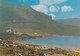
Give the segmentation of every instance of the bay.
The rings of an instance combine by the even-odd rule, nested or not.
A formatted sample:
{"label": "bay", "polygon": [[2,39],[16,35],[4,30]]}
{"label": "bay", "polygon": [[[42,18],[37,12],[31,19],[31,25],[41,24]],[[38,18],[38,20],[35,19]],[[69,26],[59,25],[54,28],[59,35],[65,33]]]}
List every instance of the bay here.
{"label": "bay", "polygon": [[36,39],[22,40],[18,41],[18,42],[32,44],[40,45],[49,46],[54,46],[55,47],[62,48],[75,49],[80,50],[80,36],[55,36],[57,37],[52,37],[40,39]]}

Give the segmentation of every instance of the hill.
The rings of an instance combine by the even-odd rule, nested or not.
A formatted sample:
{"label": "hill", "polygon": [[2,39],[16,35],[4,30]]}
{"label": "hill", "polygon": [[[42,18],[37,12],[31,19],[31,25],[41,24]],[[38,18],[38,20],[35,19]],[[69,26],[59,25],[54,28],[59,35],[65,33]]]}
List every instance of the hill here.
{"label": "hill", "polygon": [[31,8],[31,7],[23,5],[13,4],[5,2],[0,2],[1,6],[0,4],[0,30],[11,29],[14,31],[24,33],[35,33],[44,34],[42,35],[46,34],[61,35],[80,35],[80,27],[77,27],[66,25],[61,24],[51,19],[51,17],[42,13],[36,11]]}
{"label": "hill", "polygon": [[69,19],[63,19],[55,20],[63,24],[67,25],[78,26],[80,27],[80,18],[73,18]]}

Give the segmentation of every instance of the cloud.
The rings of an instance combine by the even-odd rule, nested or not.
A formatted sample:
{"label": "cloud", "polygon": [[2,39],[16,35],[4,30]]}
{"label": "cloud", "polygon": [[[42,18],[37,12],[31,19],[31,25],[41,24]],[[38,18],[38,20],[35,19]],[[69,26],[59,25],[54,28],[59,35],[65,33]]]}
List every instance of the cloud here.
{"label": "cloud", "polygon": [[42,4],[37,5],[31,6],[31,7],[37,11],[45,13],[45,14],[48,13],[48,7]]}
{"label": "cloud", "polygon": [[[58,12],[59,10],[60,12],[60,8],[62,12],[68,12],[73,10],[71,6],[65,6],[65,5],[61,7],[59,7],[58,4],[61,4],[67,1],[68,0],[40,0],[40,3],[37,5],[32,5],[31,7],[35,10],[43,13],[47,15],[52,16],[52,19],[55,19],[56,15],[54,13]],[[58,6],[55,6],[53,5],[57,5]]]}
{"label": "cloud", "polygon": [[53,14],[49,14],[47,15],[52,16],[52,20],[54,20],[56,16]]}
{"label": "cloud", "polygon": [[74,9],[70,6],[67,6],[65,5],[61,8],[62,12],[68,12],[73,10]]}
{"label": "cloud", "polygon": [[49,9],[50,12],[58,12],[58,9],[54,6],[50,6]]}
{"label": "cloud", "polygon": [[[36,1],[40,2],[40,4],[50,5],[54,4],[58,4],[68,1],[66,0],[35,0],[35,2],[38,2]],[[32,1],[33,3],[34,0],[20,0],[18,1],[29,2],[30,1],[31,2]]]}
{"label": "cloud", "polygon": [[57,10],[58,9],[53,6],[50,6],[49,10],[48,7],[46,5],[40,4],[38,5],[30,6],[37,11],[45,13],[47,15],[51,16],[53,20],[54,19],[55,19],[56,16],[55,15],[50,13],[49,15],[48,12],[56,12]]}
{"label": "cloud", "polygon": [[48,15],[48,12],[57,12],[58,11],[56,7],[52,6],[51,5],[49,9],[46,5],[38,4],[40,5],[30,6],[37,11],[45,13],[47,15],[52,16],[52,19],[55,19],[56,16],[54,14],[50,13]]}
{"label": "cloud", "polygon": [[67,1],[68,0],[54,0],[54,4],[59,4]]}
{"label": "cloud", "polygon": [[55,4],[59,4],[67,1],[68,0],[40,0],[40,4],[51,5]]}

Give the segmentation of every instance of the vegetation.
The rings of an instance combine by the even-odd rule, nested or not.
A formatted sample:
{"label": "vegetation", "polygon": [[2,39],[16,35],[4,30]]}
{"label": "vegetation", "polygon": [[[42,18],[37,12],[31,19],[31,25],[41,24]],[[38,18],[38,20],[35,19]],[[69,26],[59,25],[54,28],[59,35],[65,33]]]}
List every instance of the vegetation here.
{"label": "vegetation", "polygon": [[[15,32],[14,34],[14,31],[8,32],[3,31],[5,32],[0,32],[0,39],[9,40],[20,40],[29,39],[33,39],[34,38],[35,40],[36,37],[26,34],[22,33],[17,32],[19,33]],[[37,36],[37,38],[38,38],[38,37]]]}
{"label": "vegetation", "polygon": [[12,56],[14,55],[8,54],[0,54],[0,56]]}
{"label": "vegetation", "polygon": [[11,29],[13,29],[13,31],[24,33],[31,33],[29,34],[34,33],[32,34],[37,33],[45,35],[47,32],[47,34],[56,35],[80,35],[80,27],[77,27],[65,25],[59,23],[51,19],[51,17],[44,14],[36,11],[31,8],[32,7],[22,5],[14,4],[6,2],[0,2],[1,6],[0,4],[0,30]]}
{"label": "vegetation", "polygon": [[72,51],[68,51],[64,49],[59,48],[55,48],[44,46],[35,45],[31,44],[25,44],[14,42],[8,40],[4,40],[0,39],[0,56],[43,56],[50,55],[59,54],[57,55],[62,54],[63,56],[66,55],[70,56],[68,55],[73,56],[80,56],[80,54],[77,52]]}

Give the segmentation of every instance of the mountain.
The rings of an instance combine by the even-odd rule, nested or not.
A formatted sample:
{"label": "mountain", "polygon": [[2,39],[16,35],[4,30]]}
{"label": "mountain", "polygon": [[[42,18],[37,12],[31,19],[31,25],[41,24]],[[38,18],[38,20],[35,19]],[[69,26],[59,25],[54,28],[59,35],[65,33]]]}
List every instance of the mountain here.
{"label": "mountain", "polygon": [[51,17],[42,13],[38,12],[34,10],[30,7],[28,6],[15,4],[4,2],[0,2],[0,30],[4,29],[2,30],[7,29],[11,29],[18,32],[25,33],[35,33],[48,34],[46,33],[51,34],[53,34],[56,35],[54,34],[59,35],[80,35],[80,27],[77,27],[66,25],[61,24],[51,19]]}
{"label": "mountain", "polygon": [[46,15],[42,13],[40,13],[32,9],[31,7],[27,6],[20,5],[7,3],[2,3],[2,5],[0,9],[0,22],[1,20],[0,24],[2,24],[0,26],[3,28],[12,28],[17,31],[20,30],[18,31],[28,32],[32,31],[30,32],[34,31],[32,32],[36,31],[34,32],[39,31],[39,33],[41,29],[41,33],[43,30],[43,32],[47,30],[48,32],[48,28],[54,29],[50,26],[53,25],[55,26],[54,28],[57,29],[55,28],[56,26],[56,25],[57,23],[52,21],[51,17]]}
{"label": "mountain", "polygon": [[67,25],[78,26],[80,26],[80,18],[73,18],[69,19],[62,19],[56,20],[57,22]]}

